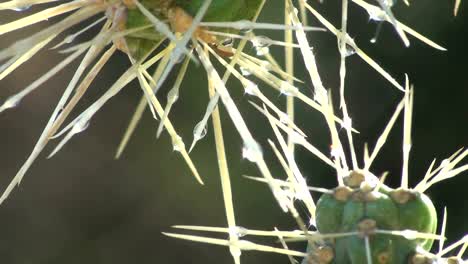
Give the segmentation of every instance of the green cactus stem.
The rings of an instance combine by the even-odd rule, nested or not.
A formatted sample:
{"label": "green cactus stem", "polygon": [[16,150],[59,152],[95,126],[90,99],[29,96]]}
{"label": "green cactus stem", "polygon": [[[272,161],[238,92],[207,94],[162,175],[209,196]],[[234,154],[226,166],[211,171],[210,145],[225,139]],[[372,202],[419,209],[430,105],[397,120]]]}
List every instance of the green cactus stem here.
{"label": "green cactus stem", "polygon": [[[211,22],[225,22],[241,20],[252,20],[261,4],[262,0],[213,0],[202,21]],[[174,12],[174,9],[178,11],[182,10],[186,13],[188,20],[192,17],[196,15],[203,2],[202,0],[141,0],[141,4],[151,12],[156,17],[163,21],[168,21],[168,24],[174,27],[174,23],[185,23],[178,17],[171,19],[171,14],[175,13],[179,14],[181,12]],[[164,37],[152,27],[145,30],[130,34],[125,38],[128,51],[134,58],[139,59],[145,54],[158,42]],[[139,9],[129,7],[127,11],[126,29],[132,29],[152,24],[149,20],[141,13]],[[233,32],[233,30],[224,29],[216,29],[219,30]]]}
{"label": "green cactus stem", "polygon": [[[303,263],[365,264],[369,262],[369,258],[375,264],[431,263],[425,262],[435,258],[428,252],[433,244],[433,239],[424,238],[408,239],[402,236],[379,232],[380,231],[397,231],[410,230],[425,233],[435,234],[437,222],[436,212],[432,202],[426,195],[412,190],[394,189],[379,183],[376,177],[369,173],[358,171],[352,171],[344,180],[345,186],[340,186],[334,189],[332,193],[323,194],[317,203],[317,228],[320,234],[335,234],[355,232],[355,235],[345,235],[323,241],[323,246],[317,245],[308,247],[311,251]],[[325,245],[333,250],[333,258],[317,260],[318,250]]]}

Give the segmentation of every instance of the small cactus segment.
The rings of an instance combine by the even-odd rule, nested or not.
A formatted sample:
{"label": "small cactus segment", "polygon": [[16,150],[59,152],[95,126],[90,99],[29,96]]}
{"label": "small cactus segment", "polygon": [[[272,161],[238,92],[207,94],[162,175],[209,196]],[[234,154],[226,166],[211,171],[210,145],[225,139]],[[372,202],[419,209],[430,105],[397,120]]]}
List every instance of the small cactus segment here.
{"label": "small cactus segment", "polygon": [[434,234],[436,230],[437,218],[435,209],[431,201],[426,195],[411,190],[393,189],[380,183],[374,175],[360,171],[352,171],[344,180],[345,186],[338,187],[331,193],[323,194],[317,205],[317,228],[320,234],[344,234],[333,239],[324,239],[322,246],[326,245],[334,250],[333,258],[327,262],[319,261],[312,257],[321,246],[309,246],[309,255],[303,263],[311,264],[315,263],[354,264],[395,264],[418,263],[422,260],[435,258],[427,252],[432,247],[433,239],[418,238],[410,240],[402,236],[392,235],[384,231],[398,231],[409,230]]}

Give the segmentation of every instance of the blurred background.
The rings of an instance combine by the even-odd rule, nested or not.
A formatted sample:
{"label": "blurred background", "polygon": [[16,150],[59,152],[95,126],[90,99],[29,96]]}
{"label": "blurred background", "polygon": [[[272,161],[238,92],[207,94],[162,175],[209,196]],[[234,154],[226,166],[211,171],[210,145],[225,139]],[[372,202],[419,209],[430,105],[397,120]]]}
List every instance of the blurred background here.
{"label": "blurred background", "polygon": [[[211,124],[206,137],[198,143],[191,155],[205,183],[202,187],[195,181],[180,155],[172,150],[169,136],[164,132],[158,141],[155,137],[157,124],[147,111],[121,159],[114,160],[115,151],[142,93],[135,81],[94,116],[88,130],[74,137],[57,155],[50,159],[44,154],[35,162],[20,185],[0,208],[0,258],[3,263],[18,264],[43,263],[232,263],[228,248],[195,243],[165,237],[161,232],[174,230],[170,227],[176,224],[226,226]],[[409,8],[399,1],[394,9],[400,20],[449,50],[444,52],[433,49],[410,37],[411,47],[405,49],[390,24],[384,24],[378,42],[370,44],[376,28],[366,12],[350,3],[349,31],[355,42],[400,82],[404,83],[404,73],[408,73],[415,86],[410,182],[413,186],[421,179],[433,158],[444,159],[468,143],[467,77],[468,11],[463,1],[458,18],[452,15],[453,1],[412,1]],[[24,99],[19,106],[0,114],[0,185],[3,192],[31,151],[76,67],[76,62]],[[232,181],[237,222],[241,226],[254,229],[271,230],[275,227],[286,230],[296,229],[294,220],[280,210],[268,188],[263,184],[243,179],[242,174],[259,175],[255,167],[241,157],[242,144],[224,108],[221,108],[227,152]],[[403,95],[354,54],[348,58],[347,99],[354,126],[361,132],[356,138],[358,157],[362,157],[362,145],[367,141],[371,148]],[[182,86],[180,97],[170,116],[187,146],[191,142],[193,128],[202,118],[207,102],[206,78],[203,69],[191,65]],[[449,210],[447,236],[450,242],[462,237],[467,230],[466,191],[468,176],[466,172],[456,178],[441,183],[428,190],[441,216],[444,205]],[[265,141],[273,136],[267,121],[247,103],[255,98],[243,95],[243,89],[232,79],[229,84],[231,93],[255,136],[264,147],[265,156],[275,177],[284,177],[283,172]],[[46,51],[39,54],[0,83],[0,101],[21,90],[64,57],[53,51]],[[316,32],[309,35],[325,86],[337,96],[339,84],[339,56],[334,35]],[[401,169],[401,117],[373,167],[375,175],[389,170],[388,185],[398,186]],[[307,133],[309,140],[323,151],[328,153],[330,142],[329,135],[322,117],[315,111],[297,102],[297,124]],[[298,146],[296,154],[298,164],[311,185],[331,188],[336,185],[335,172]],[[100,96],[128,66],[127,58],[120,54],[103,70],[75,112],[75,116]],[[243,263],[288,263],[286,256],[255,252],[243,252]],[[268,1],[259,21],[282,23],[283,10],[282,1]],[[340,3],[333,1],[318,2],[308,1],[335,24],[339,25]],[[42,24],[0,37],[0,49],[57,20],[53,19]],[[311,95],[311,84],[300,54],[296,52],[296,77],[306,82],[298,86],[306,95]],[[274,102],[283,107],[286,98],[258,82]],[[0,23],[4,23],[33,10],[20,13],[2,11]],[[284,63],[283,48],[271,47],[271,51],[280,63]],[[282,32],[257,32],[280,41],[283,37]],[[251,238],[257,242],[280,246],[272,240]],[[305,244],[290,245],[299,250],[305,250]],[[158,95],[165,102],[166,86]],[[319,25],[310,15],[310,25]],[[247,52],[254,54],[254,49],[249,45]],[[53,149],[50,145],[44,153]]]}

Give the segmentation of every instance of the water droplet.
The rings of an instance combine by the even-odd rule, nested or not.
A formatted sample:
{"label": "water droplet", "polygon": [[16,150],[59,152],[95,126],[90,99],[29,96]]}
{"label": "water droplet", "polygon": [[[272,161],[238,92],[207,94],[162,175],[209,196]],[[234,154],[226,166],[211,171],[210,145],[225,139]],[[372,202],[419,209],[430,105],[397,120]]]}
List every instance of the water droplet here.
{"label": "water droplet", "polygon": [[252,44],[256,47],[269,47],[271,44],[271,39],[265,36],[257,36],[251,39]]}
{"label": "water droplet", "polygon": [[254,83],[251,81],[247,80],[244,86],[244,94],[247,94],[255,96],[256,94],[257,89],[258,91],[258,86]]}
{"label": "water droplet", "polygon": [[262,156],[263,155],[262,152],[260,145],[257,145],[259,144],[255,142],[251,142],[245,144],[242,150],[242,157],[252,162],[255,162],[259,160]]}
{"label": "water droplet", "polygon": [[442,161],[440,167],[442,167],[442,168],[446,167],[450,164],[450,160],[449,159],[445,159],[443,160]]}
{"label": "water droplet", "polygon": [[256,47],[256,55],[259,56],[263,56],[269,53],[269,47],[260,47],[262,48]]}
{"label": "water droplet", "polygon": [[273,67],[272,66],[270,62],[265,60],[260,60],[260,65],[264,70],[268,71],[272,70]]}
{"label": "water droplet", "polygon": [[174,152],[175,151],[180,152],[184,149],[185,149],[185,145],[181,137],[180,136],[176,136],[172,138],[172,143]]}
{"label": "water droplet", "polygon": [[269,53],[269,47],[271,44],[271,39],[265,36],[255,36],[251,41],[253,46],[255,47],[257,55],[260,56],[261,56],[265,55]]}
{"label": "water droplet", "polygon": [[168,103],[172,103],[172,104],[176,102],[178,100],[179,96],[179,89],[176,89],[174,88],[170,90],[167,95],[167,99]]}
{"label": "water droplet", "polygon": [[280,90],[281,94],[283,94],[287,96],[296,96],[298,93],[298,88],[285,81],[281,81],[280,86]]}
{"label": "water droplet", "polygon": [[240,70],[242,75],[244,76],[248,76],[252,74],[250,70],[244,67],[240,66]]}
{"label": "water droplet", "polygon": [[32,5],[23,5],[25,6],[20,6],[10,9],[18,12],[20,12],[25,11],[29,9]]}
{"label": "water droplet", "polygon": [[328,102],[328,91],[322,87],[323,88],[316,89],[314,95],[314,101],[319,102],[317,103],[323,104]]}
{"label": "water droplet", "polygon": [[348,57],[355,54],[356,52],[356,50],[350,45],[346,44],[345,49],[345,56]]}
{"label": "water droplet", "polygon": [[206,123],[202,121],[200,122],[195,126],[193,131],[194,139],[198,140],[204,138],[206,136],[207,132],[207,128]]}
{"label": "water droplet", "polygon": [[369,15],[369,19],[373,21],[385,21],[387,20],[387,16],[385,12],[381,9],[376,7],[375,8],[371,8],[367,9]]}
{"label": "water droplet", "polygon": [[246,236],[248,234],[248,230],[246,228],[239,226],[235,226],[229,230],[230,235],[236,236],[236,237],[240,238]]}
{"label": "water droplet", "polygon": [[88,128],[90,123],[88,118],[82,118],[76,122],[73,126],[73,127],[70,133],[73,134],[81,133],[82,132]]}
{"label": "water droplet", "polygon": [[409,240],[413,240],[419,237],[418,236],[418,235],[416,231],[412,230],[410,230],[406,229],[406,230],[401,231],[401,235],[405,238]]}
{"label": "water droplet", "polygon": [[250,33],[254,30],[250,27],[243,27],[245,28],[241,28],[239,31],[239,32],[241,35],[245,35]]}
{"label": "water droplet", "polygon": [[9,97],[0,107],[0,112],[2,112],[7,109],[13,108],[19,105],[20,101],[21,101],[22,97],[12,96],[13,97]]}
{"label": "water droplet", "polygon": [[346,129],[347,130],[351,130],[352,126],[352,119],[348,116],[346,116],[343,121],[342,127]]}
{"label": "water droplet", "polygon": [[64,39],[63,43],[65,44],[69,44],[73,42],[75,37],[73,34],[73,36],[69,36]]}
{"label": "water droplet", "polygon": [[397,1],[393,0],[384,0],[382,1],[385,6],[392,7],[395,3]]}
{"label": "water droplet", "polygon": [[332,145],[330,147],[330,156],[335,159],[338,159],[340,156],[342,150],[339,147]]}

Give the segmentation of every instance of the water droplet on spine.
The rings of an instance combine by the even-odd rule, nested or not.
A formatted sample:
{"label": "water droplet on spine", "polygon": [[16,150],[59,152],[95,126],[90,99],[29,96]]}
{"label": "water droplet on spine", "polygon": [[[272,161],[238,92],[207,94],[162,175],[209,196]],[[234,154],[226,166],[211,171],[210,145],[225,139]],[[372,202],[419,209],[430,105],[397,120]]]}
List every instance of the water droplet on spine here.
{"label": "water droplet on spine", "polygon": [[242,151],[242,157],[252,162],[257,162],[262,156],[262,150],[259,144],[255,142],[251,142],[249,143],[245,143],[243,148]]}
{"label": "water droplet on spine", "polygon": [[179,152],[181,152],[185,147],[185,145],[181,137],[179,136],[177,136],[172,139],[173,150]]}
{"label": "water droplet on spine", "polygon": [[240,226],[236,226],[235,228],[234,226],[234,231],[235,235],[239,238],[243,237],[248,234],[248,230],[245,228]]}
{"label": "water droplet on spine", "polygon": [[197,140],[201,139],[205,137],[207,133],[207,127],[205,122],[201,121],[194,127],[194,131],[193,132],[194,138],[198,139]]}
{"label": "water droplet on spine", "polygon": [[89,120],[87,120],[83,118],[84,119],[80,119],[73,127],[71,133],[75,134],[80,133],[82,132],[88,128],[90,123]]}
{"label": "water droplet on spine", "polygon": [[240,70],[242,75],[244,76],[248,76],[252,74],[250,70],[244,67],[240,66]]}
{"label": "water droplet on spine", "polygon": [[377,8],[371,8],[367,9],[369,15],[369,19],[373,21],[385,21],[387,20],[387,16],[385,12],[379,8],[375,7]]}
{"label": "water droplet on spine", "polygon": [[17,12],[19,12],[25,11],[31,8],[31,5],[23,5],[25,6],[20,6],[10,9]]}
{"label": "water droplet on spine", "polygon": [[352,46],[347,44],[345,47],[345,57],[348,57],[353,55],[357,52],[356,51]]}
{"label": "water droplet on spine", "polygon": [[271,44],[271,39],[265,36],[255,36],[251,41],[253,46],[255,47],[257,55],[260,56],[261,56],[265,55],[269,53],[269,47]]}
{"label": "water droplet on spine", "polygon": [[244,94],[247,94],[255,96],[256,94],[255,92],[258,88],[257,84],[256,84],[251,81],[247,81],[245,85],[244,83]]}
{"label": "water droplet on spine", "polygon": [[280,91],[282,95],[283,94],[287,96],[296,96],[298,93],[298,88],[285,81],[281,81],[280,87]]}

